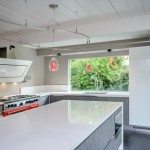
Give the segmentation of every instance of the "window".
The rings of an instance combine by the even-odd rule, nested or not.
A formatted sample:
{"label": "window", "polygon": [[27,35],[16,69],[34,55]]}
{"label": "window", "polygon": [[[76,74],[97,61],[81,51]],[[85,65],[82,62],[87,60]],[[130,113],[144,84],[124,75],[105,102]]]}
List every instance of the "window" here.
{"label": "window", "polygon": [[[110,56],[112,57],[101,57],[97,58],[81,59],[74,59],[70,60],[70,86],[72,91],[93,91],[97,90],[102,91],[128,91],[129,79],[129,56],[114,56],[116,57]],[[90,63],[91,67],[91,72],[87,71],[87,68]]]}

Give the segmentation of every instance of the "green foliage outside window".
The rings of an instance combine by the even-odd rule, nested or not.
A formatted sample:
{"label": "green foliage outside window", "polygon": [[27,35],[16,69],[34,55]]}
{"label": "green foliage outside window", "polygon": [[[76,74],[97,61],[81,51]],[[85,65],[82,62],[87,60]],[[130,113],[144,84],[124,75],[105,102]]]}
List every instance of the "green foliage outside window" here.
{"label": "green foliage outside window", "polygon": [[[70,61],[71,69],[71,88],[76,91],[79,90],[87,90],[92,91],[96,90],[103,91],[128,91],[129,77],[129,58],[124,56],[115,57],[112,57],[110,60],[110,57],[95,58],[85,59],[75,59]],[[88,73],[86,69],[88,64],[91,64],[92,66],[92,72]]]}

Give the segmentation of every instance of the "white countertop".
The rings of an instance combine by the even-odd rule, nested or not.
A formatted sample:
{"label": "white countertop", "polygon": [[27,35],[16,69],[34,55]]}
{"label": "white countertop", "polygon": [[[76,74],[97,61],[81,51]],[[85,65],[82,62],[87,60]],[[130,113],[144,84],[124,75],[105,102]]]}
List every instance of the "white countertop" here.
{"label": "white countertop", "polygon": [[47,105],[34,109],[2,118],[0,118],[0,149],[5,150],[71,150],[75,148],[95,130],[119,108],[123,103],[95,101],[60,101],[55,103]]}
{"label": "white countertop", "polygon": [[105,97],[129,97],[129,92],[108,92],[105,94],[96,94],[92,93],[92,92],[87,94],[86,92],[82,92],[78,91],[80,92],[74,91],[75,92],[71,91],[73,92],[46,92],[34,93],[34,94],[42,96],[47,95],[77,95],[86,96],[90,96]]}

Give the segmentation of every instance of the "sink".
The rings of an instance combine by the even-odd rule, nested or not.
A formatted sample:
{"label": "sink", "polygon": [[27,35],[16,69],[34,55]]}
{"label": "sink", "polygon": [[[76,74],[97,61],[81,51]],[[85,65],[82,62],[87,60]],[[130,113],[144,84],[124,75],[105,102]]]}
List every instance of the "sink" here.
{"label": "sink", "polygon": [[85,94],[107,94],[107,91],[88,91],[90,92],[85,92]]}

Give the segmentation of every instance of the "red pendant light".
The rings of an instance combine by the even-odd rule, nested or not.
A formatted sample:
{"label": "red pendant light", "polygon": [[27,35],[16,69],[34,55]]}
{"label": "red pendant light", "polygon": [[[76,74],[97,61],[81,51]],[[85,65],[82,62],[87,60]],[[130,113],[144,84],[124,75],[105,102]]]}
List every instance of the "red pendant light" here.
{"label": "red pendant light", "polygon": [[51,59],[49,63],[49,69],[51,72],[55,72],[58,71],[58,67],[59,67],[58,61],[54,56],[55,56],[54,52],[55,48],[55,22],[56,24],[55,15],[55,9],[58,8],[58,5],[54,4],[52,4],[48,6],[54,11],[54,17],[53,21],[54,19],[53,30],[52,34],[53,38],[53,56],[52,54],[53,57]]}
{"label": "red pendant light", "polygon": [[92,65],[90,64],[88,64],[86,69],[88,73],[91,73],[92,71]]}
{"label": "red pendant light", "polygon": [[49,69],[51,72],[55,72],[58,71],[59,64],[58,63],[57,59],[54,57],[50,60],[49,65]]}

